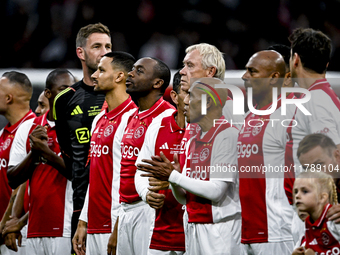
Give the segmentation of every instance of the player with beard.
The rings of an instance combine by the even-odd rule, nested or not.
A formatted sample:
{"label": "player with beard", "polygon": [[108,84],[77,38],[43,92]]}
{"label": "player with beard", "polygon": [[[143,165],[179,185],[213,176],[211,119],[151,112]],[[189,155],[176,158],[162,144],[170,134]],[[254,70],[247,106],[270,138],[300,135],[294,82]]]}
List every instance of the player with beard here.
{"label": "player with beard", "polygon": [[76,53],[81,62],[83,73],[83,79],[61,93],[55,98],[53,112],[56,124],[56,130],[59,143],[64,160],[68,171],[72,172],[73,203],[74,209],[72,220],[72,237],[76,229],[79,216],[83,205],[89,180],[89,165],[86,166],[90,144],[90,131],[92,122],[95,116],[99,114],[105,99],[105,95],[94,91],[93,82],[90,76],[98,69],[98,64],[101,59],[106,53],[111,52],[111,40],[109,28],[100,23],[91,24],[81,28],[78,33],[76,41]]}

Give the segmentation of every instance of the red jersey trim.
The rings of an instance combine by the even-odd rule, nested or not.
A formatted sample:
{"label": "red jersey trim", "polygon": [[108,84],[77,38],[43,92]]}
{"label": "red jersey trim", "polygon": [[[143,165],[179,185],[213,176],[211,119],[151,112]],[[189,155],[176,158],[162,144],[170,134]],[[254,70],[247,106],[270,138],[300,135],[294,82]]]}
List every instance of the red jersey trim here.
{"label": "red jersey trim", "polygon": [[133,103],[134,103],[131,98],[131,96],[128,96],[130,97],[121,104],[109,112],[108,113],[108,108],[105,109],[105,116],[107,116],[107,118],[111,120],[111,119],[115,118],[123,112],[124,112],[127,107],[128,107]]}
{"label": "red jersey trim", "polygon": [[311,223],[310,218],[310,216],[307,217],[305,221],[306,221],[306,225],[308,224],[309,226],[314,227],[320,227],[320,226],[324,220],[326,216],[327,212],[330,207],[332,207],[332,205],[331,204],[327,204],[324,208],[322,213],[320,217],[313,223]]}
{"label": "red jersey trim", "polygon": [[[199,138],[200,136],[201,135],[197,136],[196,137],[197,142],[202,142],[207,143],[214,139],[216,135],[219,131],[222,126],[223,125],[227,125],[226,128],[228,128],[232,126],[228,123],[223,123],[219,122],[221,123],[217,126],[211,128],[205,136],[201,139]],[[219,120],[223,120],[225,119],[223,115]],[[202,133],[202,130],[201,131]]]}
{"label": "red jersey trim", "polygon": [[[167,102],[167,101],[164,100],[162,96],[151,108],[139,114],[137,115],[139,115],[139,119],[141,120],[147,117],[153,113],[163,104]],[[170,109],[175,109],[172,105],[168,104],[171,106]]]}
{"label": "red jersey trim", "polygon": [[177,109],[176,112],[175,110],[171,117],[170,123],[170,127],[171,133],[172,133],[179,131],[183,131],[184,133],[185,129],[186,128],[180,128],[177,123],[175,118],[178,113]]}
{"label": "red jersey trim", "polygon": [[16,131],[23,122],[31,118],[36,117],[36,116],[32,111],[31,109],[27,114],[13,125],[11,125],[11,127],[9,122],[4,128],[4,130],[10,133],[12,133],[16,132]]}

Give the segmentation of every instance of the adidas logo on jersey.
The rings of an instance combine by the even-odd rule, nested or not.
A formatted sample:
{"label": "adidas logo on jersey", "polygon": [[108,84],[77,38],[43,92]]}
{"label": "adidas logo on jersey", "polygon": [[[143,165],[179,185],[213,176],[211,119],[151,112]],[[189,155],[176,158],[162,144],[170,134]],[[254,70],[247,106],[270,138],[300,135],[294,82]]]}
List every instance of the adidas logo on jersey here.
{"label": "adidas logo on jersey", "polygon": [[169,149],[167,142],[166,142],[159,148],[162,149]]}
{"label": "adidas logo on jersey", "polygon": [[315,237],[313,241],[308,244],[310,245],[317,245],[318,243],[316,239],[315,240]]}
{"label": "adidas logo on jersey", "polygon": [[83,112],[80,107],[81,106],[77,105],[72,112],[71,115],[74,115],[83,114]]}

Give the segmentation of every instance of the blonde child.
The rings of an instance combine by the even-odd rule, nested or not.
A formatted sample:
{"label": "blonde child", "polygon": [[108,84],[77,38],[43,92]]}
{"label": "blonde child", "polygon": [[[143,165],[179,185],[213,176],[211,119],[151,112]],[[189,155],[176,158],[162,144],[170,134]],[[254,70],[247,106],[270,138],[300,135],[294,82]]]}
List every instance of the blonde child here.
{"label": "blonde child", "polygon": [[306,231],[305,232],[305,240],[302,246],[294,250],[293,255],[304,254],[331,254],[340,254],[340,225],[337,225],[333,222],[327,220],[326,215],[327,211],[335,204],[337,204],[337,196],[336,187],[331,176],[322,172],[312,172],[308,171],[300,174],[295,181],[293,190],[294,202],[296,207],[299,212],[306,213],[309,215],[305,220]]}

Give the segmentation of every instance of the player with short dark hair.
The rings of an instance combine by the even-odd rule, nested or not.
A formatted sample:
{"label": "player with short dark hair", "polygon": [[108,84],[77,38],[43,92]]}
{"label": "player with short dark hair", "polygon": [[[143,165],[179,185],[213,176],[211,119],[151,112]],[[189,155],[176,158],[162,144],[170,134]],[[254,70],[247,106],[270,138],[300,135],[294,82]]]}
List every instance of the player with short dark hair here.
{"label": "player with short dark hair", "polygon": [[[140,197],[135,188],[134,176],[136,172],[136,168],[135,164],[140,150],[143,144],[146,133],[150,124],[158,119],[171,115],[174,111],[174,107],[163,99],[164,89],[170,83],[170,69],[160,60],[153,58],[146,57],[138,60],[134,65],[126,81],[127,91],[136,102],[139,108],[134,115],[132,115],[124,133],[121,143],[121,153],[120,186],[119,191],[120,195],[121,211],[116,223],[118,231],[118,236],[117,250],[118,254],[147,254],[149,246],[149,235],[150,225],[152,221],[152,210]],[[112,235],[116,235],[115,230]]]}
{"label": "player with short dark hair", "polygon": [[[182,205],[175,200],[167,181],[163,182],[153,178],[146,178],[141,176],[142,171],[137,170],[135,177],[135,184],[136,190],[142,199],[149,204],[150,207],[156,209],[155,221],[151,223],[152,232],[148,254],[157,254],[160,252],[163,254],[173,254],[180,255],[185,252],[185,248],[183,222],[183,212]],[[144,142],[136,162],[136,165],[144,159],[150,159],[155,155],[159,156],[161,151],[172,161],[175,153],[180,155],[185,153],[185,147],[182,140],[185,130],[184,102],[183,92],[180,87],[180,73],[176,72],[173,79],[173,89],[170,93],[171,98],[177,109],[172,115],[154,122],[150,125],[146,134]]]}
{"label": "player with short dark hair", "polygon": [[[23,73],[15,71],[10,71],[3,74],[0,80],[0,114],[4,116],[8,120],[8,124],[0,131],[0,158],[1,162],[0,173],[0,216],[1,220],[0,225],[0,254],[7,254],[10,250],[4,245],[4,240],[1,233],[5,226],[5,223],[11,218],[9,218],[16,195],[17,189],[13,191],[9,185],[7,175],[10,152],[13,142],[13,140],[19,127],[26,121],[36,116],[30,109],[30,105],[29,105],[32,95],[32,86],[28,77]],[[21,250],[19,247],[18,254],[21,254]],[[14,251],[16,248],[16,243],[14,245]],[[14,243],[15,243],[15,235],[14,237]]]}
{"label": "player with short dark hair", "polygon": [[85,240],[86,242],[86,253],[91,255],[98,254],[106,254],[110,235],[113,230],[120,207],[119,200],[120,154],[121,139],[128,120],[130,115],[134,113],[137,108],[131,98],[126,92],[126,79],[135,61],[134,57],[127,53],[123,52],[111,52],[104,55],[99,64],[98,69],[92,76],[94,80],[94,91],[103,91],[108,106],[93,120],[91,131],[92,135],[91,140],[90,159],[90,175],[89,186],[83,208],[79,220],[77,230],[73,238],[73,248],[78,255],[85,251]]}
{"label": "player with short dark hair", "polygon": [[[10,185],[13,189],[29,179],[29,215],[26,250],[28,254],[69,254],[71,250],[70,240],[71,234],[72,199],[71,174],[66,168],[63,160],[60,156],[60,151],[56,134],[54,120],[52,111],[47,111],[44,115],[29,120],[20,126],[14,139],[10,157],[9,168],[7,174]],[[75,83],[75,78],[71,73],[65,70],[55,70],[47,77],[47,81],[56,74],[58,78],[52,81],[50,88],[45,88],[45,95],[49,100],[50,109],[52,107],[55,96],[63,90]],[[18,219],[22,215],[15,215]]]}

